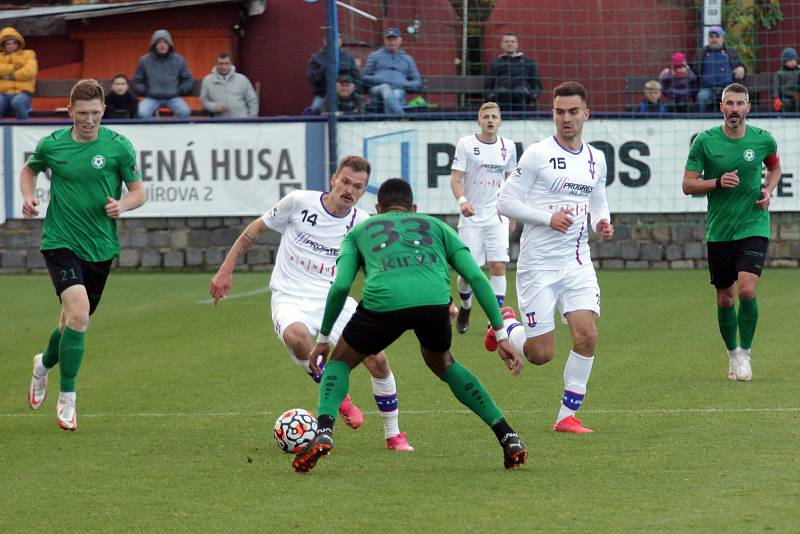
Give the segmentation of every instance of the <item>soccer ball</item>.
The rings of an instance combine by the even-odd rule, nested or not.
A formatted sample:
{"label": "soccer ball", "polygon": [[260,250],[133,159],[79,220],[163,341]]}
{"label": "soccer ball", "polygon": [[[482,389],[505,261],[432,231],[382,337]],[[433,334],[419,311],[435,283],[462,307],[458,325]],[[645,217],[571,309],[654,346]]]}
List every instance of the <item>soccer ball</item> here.
{"label": "soccer ball", "polygon": [[288,410],[278,417],[275,423],[273,434],[276,441],[281,450],[287,453],[297,453],[308,443],[312,440],[315,435],[317,428],[317,421],[313,415],[306,410],[297,408]]}

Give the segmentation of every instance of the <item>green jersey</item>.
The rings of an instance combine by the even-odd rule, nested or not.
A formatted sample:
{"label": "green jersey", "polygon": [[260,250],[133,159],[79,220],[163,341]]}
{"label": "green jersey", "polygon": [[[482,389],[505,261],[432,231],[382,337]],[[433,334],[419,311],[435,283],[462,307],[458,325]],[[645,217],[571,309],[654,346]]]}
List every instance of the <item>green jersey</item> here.
{"label": "green jersey", "polygon": [[698,135],[692,145],[685,169],[703,174],[703,180],[715,180],[725,173],[737,170],[740,182],[736,188],[718,189],[708,192],[707,231],[707,241],[712,242],[737,240],[752,236],[770,237],[770,222],[768,210],[762,209],[755,204],[760,198],[764,160],[776,153],[777,143],[770,133],[762,129],[746,125],[746,134],[740,139],[731,139],[724,134],[722,126],[712,128]]}
{"label": "green jersey", "polygon": [[41,250],[67,248],[83,260],[92,262],[109,260],[119,254],[116,221],[105,213],[108,196],[119,200],[122,193],[122,182],[130,183],[141,179],[141,174],[136,164],[135,152],[129,140],[122,135],[100,126],[97,139],[90,142],[76,142],[71,135],[72,127],[67,127],[56,131],[40,140],[34,152],[27,161],[27,165],[36,173],[51,169],[50,201],[45,218]]}

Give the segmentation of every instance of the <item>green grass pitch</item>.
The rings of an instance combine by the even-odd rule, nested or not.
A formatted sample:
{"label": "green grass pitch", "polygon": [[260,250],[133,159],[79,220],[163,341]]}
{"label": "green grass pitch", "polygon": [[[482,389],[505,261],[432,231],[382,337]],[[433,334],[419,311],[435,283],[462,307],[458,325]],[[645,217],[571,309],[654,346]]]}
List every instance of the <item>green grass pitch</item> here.
{"label": "green grass pitch", "polygon": [[[597,358],[581,417],[595,432],[590,435],[560,435],[550,431],[558,406],[569,331],[559,325],[557,358],[545,367],[526,365],[520,378],[512,377],[496,356],[482,349],[484,313],[475,311],[469,333],[454,336],[454,357],[478,375],[530,449],[529,460],[523,469],[506,473],[493,433],[453,398],[447,386],[427,370],[409,333],[387,351],[400,388],[401,427],[417,450],[409,455],[386,452],[382,430],[365,369],[355,369],[351,379],[353,400],[367,412],[366,424],[356,432],[338,423],[334,452],[307,475],[297,475],[273,441],[271,427],[278,414],[292,406],[316,410],[317,387],[292,364],[275,336],[269,314],[268,274],[237,273],[233,296],[216,309],[207,302],[210,274],[111,274],[100,309],[91,321],[78,386],[78,432],[62,432],[54,422],[59,374],[51,375],[50,394],[42,410],[31,413],[25,402],[33,354],[42,350],[59,311],[48,277],[0,275],[0,368],[4,385],[0,393],[0,531],[253,532],[686,532],[800,531],[800,420],[797,304],[800,300],[797,270],[770,269],[760,284],[760,320],[753,351],[754,381],[734,384],[726,379],[727,360],[716,324],[713,292],[704,271],[599,273],[603,300]],[[509,273],[509,294],[514,295],[513,273]]]}

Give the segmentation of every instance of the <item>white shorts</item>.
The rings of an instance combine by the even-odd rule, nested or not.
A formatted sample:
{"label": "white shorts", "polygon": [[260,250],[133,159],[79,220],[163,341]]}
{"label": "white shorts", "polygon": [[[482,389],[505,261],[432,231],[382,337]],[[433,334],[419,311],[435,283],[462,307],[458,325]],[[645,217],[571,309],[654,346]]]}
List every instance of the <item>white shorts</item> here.
{"label": "white shorts", "polygon": [[547,333],[555,329],[554,311],[557,305],[563,322],[566,313],[578,310],[589,310],[600,316],[600,291],[593,265],[589,263],[584,265],[558,270],[517,270],[517,294],[521,315],[519,319],[525,330],[526,337],[536,337]]}
{"label": "white shorts", "polygon": [[509,262],[509,227],[508,218],[502,222],[488,226],[472,226],[462,227],[458,229],[459,236],[469,248],[474,259],[479,266],[483,266],[488,262]]}
{"label": "white shorts", "polygon": [[[326,302],[326,298],[320,299],[304,298],[277,293],[273,293],[271,300],[272,319],[276,334],[287,349],[291,353],[283,338],[283,333],[288,326],[297,322],[304,324],[310,333],[313,342],[319,331],[323,317]],[[357,302],[349,296],[342,311],[334,325],[329,337],[331,344],[335,346],[345,326],[357,308]]]}

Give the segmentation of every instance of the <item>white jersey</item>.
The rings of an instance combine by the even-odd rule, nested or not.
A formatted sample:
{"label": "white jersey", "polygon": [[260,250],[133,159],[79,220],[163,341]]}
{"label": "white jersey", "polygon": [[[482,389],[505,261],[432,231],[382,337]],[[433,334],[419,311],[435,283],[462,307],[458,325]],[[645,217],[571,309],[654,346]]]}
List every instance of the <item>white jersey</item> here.
{"label": "white jersey", "polygon": [[[551,136],[527,148],[520,160],[519,165],[504,184],[500,194],[501,211],[514,219],[514,214],[506,209],[507,201],[521,200],[543,216],[537,225],[527,221],[522,232],[518,269],[557,270],[579,265],[591,264],[588,241],[590,213],[593,228],[601,218],[610,220],[605,191],[607,169],[605,157],[603,152],[584,143],[577,152],[572,152],[563,147]],[[573,223],[565,234],[550,228],[549,217],[564,208],[572,210]]]}
{"label": "white jersey", "polygon": [[325,298],[335,277],[335,268],[341,243],[347,232],[370,215],[354,206],[346,216],[339,217],[328,212],[321,200],[326,193],[296,190],[285,197],[262,217],[263,222],[270,228],[283,234],[280,243],[270,281],[270,289],[274,292],[306,298]]}
{"label": "white jersey", "polygon": [[464,172],[464,194],[477,213],[470,217],[460,216],[458,228],[470,226],[485,226],[505,221],[497,214],[496,202],[498,194],[507,174],[513,171],[517,164],[516,146],[513,141],[498,136],[494,143],[489,144],[480,140],[477,134],[461,137],[457,144],[451,169]]}

